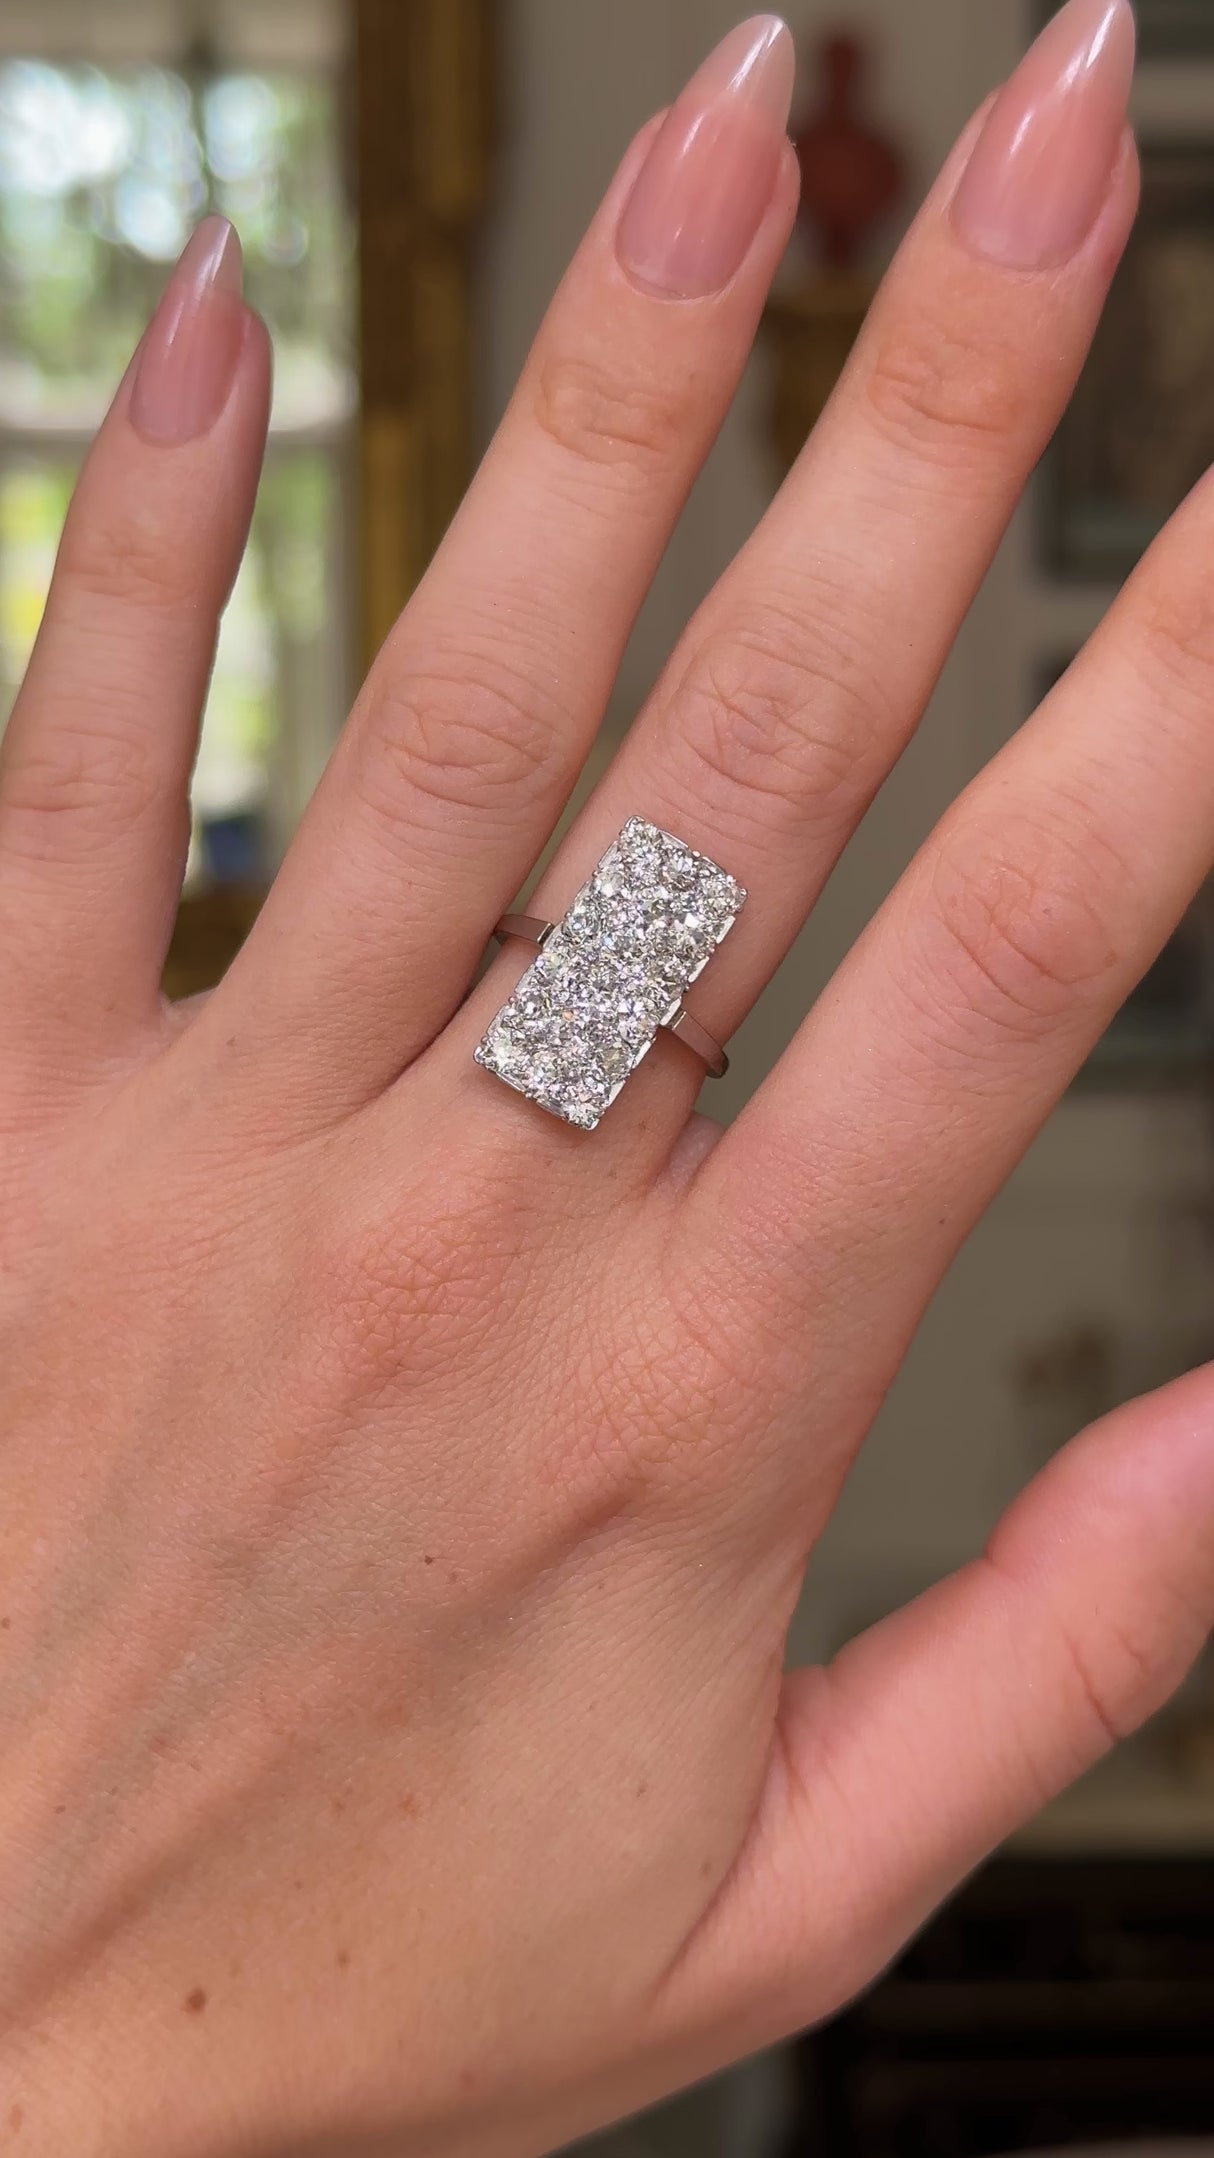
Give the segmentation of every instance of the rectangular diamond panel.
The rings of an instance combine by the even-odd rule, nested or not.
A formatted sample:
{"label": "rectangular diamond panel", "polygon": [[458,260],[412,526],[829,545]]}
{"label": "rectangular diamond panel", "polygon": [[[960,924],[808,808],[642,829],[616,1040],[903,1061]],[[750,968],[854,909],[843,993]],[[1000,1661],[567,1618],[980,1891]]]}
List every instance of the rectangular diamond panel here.
{"label": "rectangular diamond panel", "polygon": [[747,897],[743,888],[709,859],[648,822],[633,817],[607,852],[477,1047],[475,1061],[555,1115],[583,1129],[593,1130],[735,921]]}

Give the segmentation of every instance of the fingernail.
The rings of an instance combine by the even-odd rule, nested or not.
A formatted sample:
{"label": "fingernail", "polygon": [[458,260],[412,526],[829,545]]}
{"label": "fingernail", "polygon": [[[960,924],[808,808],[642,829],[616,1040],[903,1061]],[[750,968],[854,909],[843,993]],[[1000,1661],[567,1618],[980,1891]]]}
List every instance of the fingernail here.
{"label": "fingernail", "polygon": [[1016,268],[1037,269],[1060,264],[1074,254],[1091,231],[1108,192],[1124,132],[1135,61],[1135,22],[1129,0],[1071,0],[1044,30],[994,104],[954,199],[953,218],[964,239],[980,254]]}
{"label": "fingernail", "polygon": [[657,293],[680,298],[704,297],[722,289],[739,269],[754,240],[772,197],[786,136],[795,69],[794,43],[785,24],[775,15],[759,15],[737,27],[712,52],[677,99],[651,147],[620,220],[616,241],[618,258],[628,275]]}
{"label": "fingernail", "polygon": [[234,227],[221,216],[209,216],[199,224],[179,259],[147,331],[139,356],[129,410],[132,425],[150,442],[180,444],[208,432],[227,403],[243,338],[242,253]]}

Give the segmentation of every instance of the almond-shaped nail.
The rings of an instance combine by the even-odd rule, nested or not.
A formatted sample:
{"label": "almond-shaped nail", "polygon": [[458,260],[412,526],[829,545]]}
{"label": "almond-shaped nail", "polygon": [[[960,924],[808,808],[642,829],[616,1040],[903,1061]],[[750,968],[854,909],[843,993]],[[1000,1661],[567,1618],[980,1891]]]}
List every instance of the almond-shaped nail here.
{"label": "almond-shaped nail", "polygon": [[167,445],[186,442],[205,434],[220,416],[231,390],[245,328],[242,294],[242,254],[236,231],[224,217],[209,216],[195,229],[173,272],[140,347],[129,410],[132,423],[146,440]]}
{"label": "almond-shaped nail", "polygon": [[995,101],[955,196],[952,215],[962,237],[978,253],[1015,268],[1042,269],[1060,265],[1076,253],[1091,231],[1107,196],[1122,143],[1135,64],[1136,32],[1130,0],[1070,0],[1045,28]]}
{"label": "almond-shaped nail", "polygon": [[742,265],[771,201],[785,141],[795,70],[792,36],[778,16],[760,15],[740,25],[715,48],[674,103],[652,145],[619,221],[616,244],[619,261],[632,278],[655,293],[686,299],[709,296],[726,286]]}

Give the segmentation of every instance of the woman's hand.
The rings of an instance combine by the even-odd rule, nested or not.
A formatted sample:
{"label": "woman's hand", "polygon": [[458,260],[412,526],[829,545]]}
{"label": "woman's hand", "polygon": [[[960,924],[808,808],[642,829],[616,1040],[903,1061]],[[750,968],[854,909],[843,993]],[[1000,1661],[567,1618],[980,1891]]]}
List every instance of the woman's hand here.
{"label": "woman's hand", "polygon": [[[782,1677],[783,1642],[807,1558],[940,1273],[1208,872],[1214,851],[1214,492],[1198,489],[1048,704],[951,811],[729,1134],[691,1118],[699,1067],[663,1036],[593,1137],[565,1127],[473,1064],[473,1047],[523,967],[514,948],[468,993],[489,930],[542,850],[588,749],[635,613],[734,386],[794,210],[788,35],[764,18],[728,39],[665,120],[634,144],[555,302],[498,437],[436,563],[378,660],[252,938],[209,1001],[165,1012],[158,983],[182,874],[188,766],[217,620],[244,538],[266,421],[267,340],[239,298],[236,243],[214,222],[193,243],[94,448],[74,502],[43,632],[4,746],[0,800],[2,1599],[0,1603],[0,2148],[81,2158],[342,2151],[532,2154],[839,2007],[981,1855],[1169,1694],[1214,1615],[1214,1377],[1200,1374],[1083,1436],[1022,1497],[982,1558],[820,1670]],[[741,879],[750,903],[695,994],[703,1022],[725,1037],[759,994],[924,707],[953,635],[1075,378],[1135,207],[1135,156],[1124,126],[1133,34],[1125,0],[1074,0],[991,110],[967,133],[904,248],[832,406],[771,513],[705,604],[538,894],[556,916],[630,814],[668,826]]]}

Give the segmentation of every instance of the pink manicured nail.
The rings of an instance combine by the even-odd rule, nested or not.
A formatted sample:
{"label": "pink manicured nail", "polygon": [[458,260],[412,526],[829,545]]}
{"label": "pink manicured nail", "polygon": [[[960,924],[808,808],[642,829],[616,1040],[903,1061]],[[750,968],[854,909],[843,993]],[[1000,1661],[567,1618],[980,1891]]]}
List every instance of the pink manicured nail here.
{"label": "pink manicured nail", "polygon": [[212,426],[228,400],[244,332],[241,247],[233,226],[221,216],[209,216],[197,227],[179,259],[142,342],[129,409],[132,424],[147,440],[176,445],[200,436]]}
{"label": "pink manicured nail", "polygon": [[1135,61],[1135,24],[1129,0],[1070,0],[1043,32],[995,101],[954,199],[953,218],[962,236],[977,252],[1013,267],[1037,269],[1060,264],[1076,252],[1091,231],[1107,195],[1124,132]]}
{"label": "pink manicured nail", "polygon": [[777,16],[760,15],[740,25],[715,48],[679,96],[652,145],[622,215],[616,240],[619,262],[634,279],[660,294],[684,298],[704,297],[722,289],[742,265],[771,200],[784,145],[795,70],[794,46],[788,29]]}

